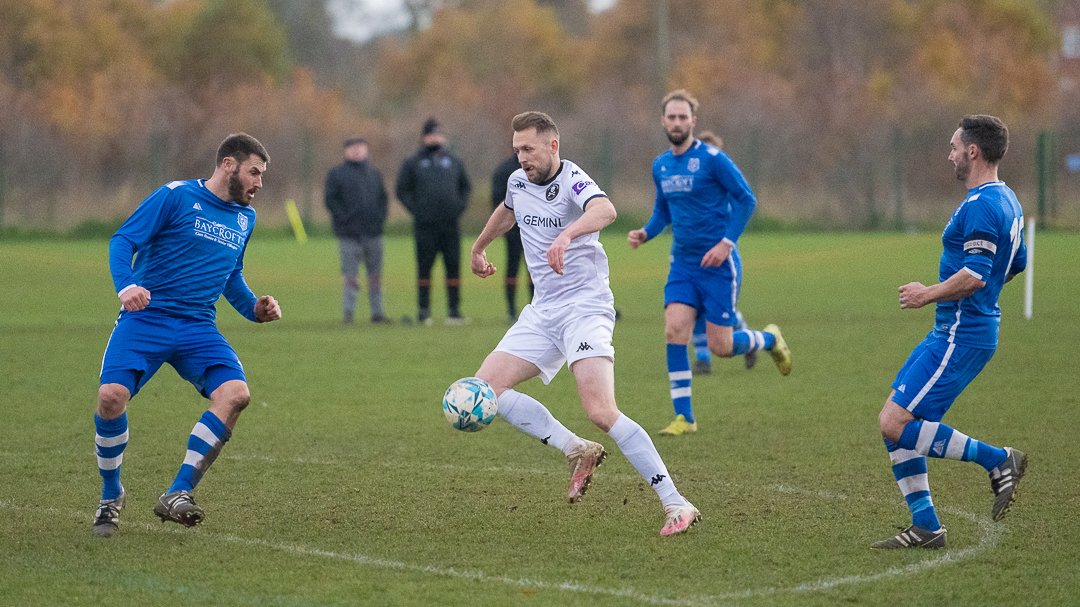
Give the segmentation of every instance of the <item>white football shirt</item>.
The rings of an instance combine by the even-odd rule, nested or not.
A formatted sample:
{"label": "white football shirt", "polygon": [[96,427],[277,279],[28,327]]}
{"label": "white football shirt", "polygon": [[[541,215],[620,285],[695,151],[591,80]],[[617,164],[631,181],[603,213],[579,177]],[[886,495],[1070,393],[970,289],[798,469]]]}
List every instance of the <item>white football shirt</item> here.
{"label": "white football shirt", "polygon": [[613,296],[610,289],[608,259],[599,238],[599,231],[577,237],[572,241],[565,254],[564,275],[557,274],[548,266],[546,254],[553,241],[569,225],[583,215],[587,204],[591,199],[607,196],[580,167],[568,160],[562,160],[559,170],[551,179],[540,185],[529,181],[524,170],[518,169],[509,178],[504,204],[513,211],[520,230],[527,266],[535,288],[533,306],[560,306],[580,302],[592,302],[613,305]]}

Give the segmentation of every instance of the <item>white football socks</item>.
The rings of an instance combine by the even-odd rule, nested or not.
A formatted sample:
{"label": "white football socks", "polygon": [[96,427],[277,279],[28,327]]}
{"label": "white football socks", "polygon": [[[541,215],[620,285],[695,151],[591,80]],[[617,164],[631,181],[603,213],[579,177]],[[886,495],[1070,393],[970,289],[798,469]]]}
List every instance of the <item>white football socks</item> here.
{"label": "white football socks", "polygon": [[689,503],[677,490],[666,467],[647,432],[637,423],[625,415],[621,415],[612,426],[608,433],[644,480],[650,484],[657,493],[664,507]]}
{"label": "white football socks", "polygon": [[509,389],[498,396],[498,415],[520,430],[544,443],[555,447],[567,455],[575,449],[583,445],[583,441],[552,416],[548,409],[540,402],[528,395]]}

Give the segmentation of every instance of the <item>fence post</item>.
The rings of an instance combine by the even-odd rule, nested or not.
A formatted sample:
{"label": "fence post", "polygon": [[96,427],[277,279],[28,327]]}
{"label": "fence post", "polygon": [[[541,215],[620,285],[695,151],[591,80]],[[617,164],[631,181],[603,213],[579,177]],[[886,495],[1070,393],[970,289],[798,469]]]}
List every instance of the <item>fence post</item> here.
{"label": "fence post", "polygon": [[1037,137],[1036,148],[1036,164],[1038,191],[1037,206],[1037,214],[1044,222],[1053,217],[1056,205],[1054,198],[1056,175],[1056,158],[1053,132],[1048,131],[1040,131]]}
{"label": "fence post", "polygon": [[893,131],[892,144],[892,182],[894,198],[894,227],[898,230],[903,230],[905,226],[904,213],[904,169],[906,156],[905,152],[906,146],[903,130],[899,127],[895,127]]}
{"label": "fence post", "polygon": [[301,154],[301,185],[302,197],[300,205],[302,210],[303,220],[310,225],[314,195],[314,137],[311,131],[306,130],[303,135]]}

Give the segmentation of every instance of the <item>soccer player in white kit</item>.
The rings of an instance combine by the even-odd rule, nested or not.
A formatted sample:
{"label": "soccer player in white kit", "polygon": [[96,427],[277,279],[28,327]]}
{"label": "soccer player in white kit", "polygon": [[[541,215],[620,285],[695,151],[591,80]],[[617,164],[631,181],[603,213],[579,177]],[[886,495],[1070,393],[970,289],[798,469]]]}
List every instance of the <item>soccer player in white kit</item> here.
{"label": "soccer player in white kit", "polygon": [[645,481],[655,489],[666,512],[661,536],[681,534],[700,520],[700,512],[678,492],[647,431],[617,409],[614,392],[614,351],[612,340],[615,317],[614,300],[609,285],[608,259],[599,240],[599,231],[614,221],[617,213],[611,201],[580,167],[559,157],[559,129],[546,113],[531,111],[513,117],[513,148],[521,167],[510,176],[505,202],[495,209],[471,250],[471,271],[483,279],[497,272],[486,256],[486,247],[516,224],[520,229],[528,269],[535,288],[534,298],[474,375],[489,383],[498,396],[498,415],[525,433],[562,451],[568,457],[571,474],[567,497],[571,504],[580,500],[591,483],[593,472],[608,455],[601,444],[583,439],[564,427],[540,401],[513,389],[517,384],[537,376],[547,385],[565,363],[575,377],[582,406],[592,422],[609,434]]}

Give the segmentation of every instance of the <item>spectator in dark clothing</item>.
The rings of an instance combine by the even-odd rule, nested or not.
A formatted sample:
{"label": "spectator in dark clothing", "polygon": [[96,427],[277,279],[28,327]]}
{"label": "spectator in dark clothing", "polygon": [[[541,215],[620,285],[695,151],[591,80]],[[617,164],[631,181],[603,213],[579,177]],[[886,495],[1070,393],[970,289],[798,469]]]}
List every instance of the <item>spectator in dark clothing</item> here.
{"label": "spectator in dark clothing", "polygon": [[422,134],[422,147],[402,164],[396,183],[396,196],[414,217],[414,233],[418,267],[418,321],[422,324],[430,324],[431,271],[438,254],[442,254],[445,269],[448,304],[447,324],[461,324],[465,322],[460,309],[460,234],[458,222],[467,205],[471,187],[462,162],[446,149],[447,138],[440,124],[432,117],[424,123]]}
{"label": "spectator in dark clothing", "polygon": [[[516,303],[516,292],[518,281],[517,277],[523,254],[523,248],[519,229],[516,223],[505,235],[507,250],[507,265],[504,275],[504,288],[508,314],[508,320],[511,324],[516,321],[518,310]],[[506,197],[509,179],[513,172],[521,167],[515,154],[507,158],[497,166],[492,175],[491,193],[492,207],[496,208],[503,203]],[[529,279],[530,293],[532,290],[532,283]],[[526,279],[530,275],[526,269]]]}
{"label": "spectator in dark clothing", "polygon": [[325,180],[324,201],[332,219],[332,226],[339,243],[341,273],[343,277],[343,319],[346,324],[352,323],[356,301],[360,288],[357,277],[361,259],[366,267],[371,319],[372,323],[389,323],[382,305],[381,276],[383,260],[383,226],[387,217],[388,199],[382,175],[369,161],[369,147],[365,139],[356,137],[345,141],[344,162],[329,171]]}

